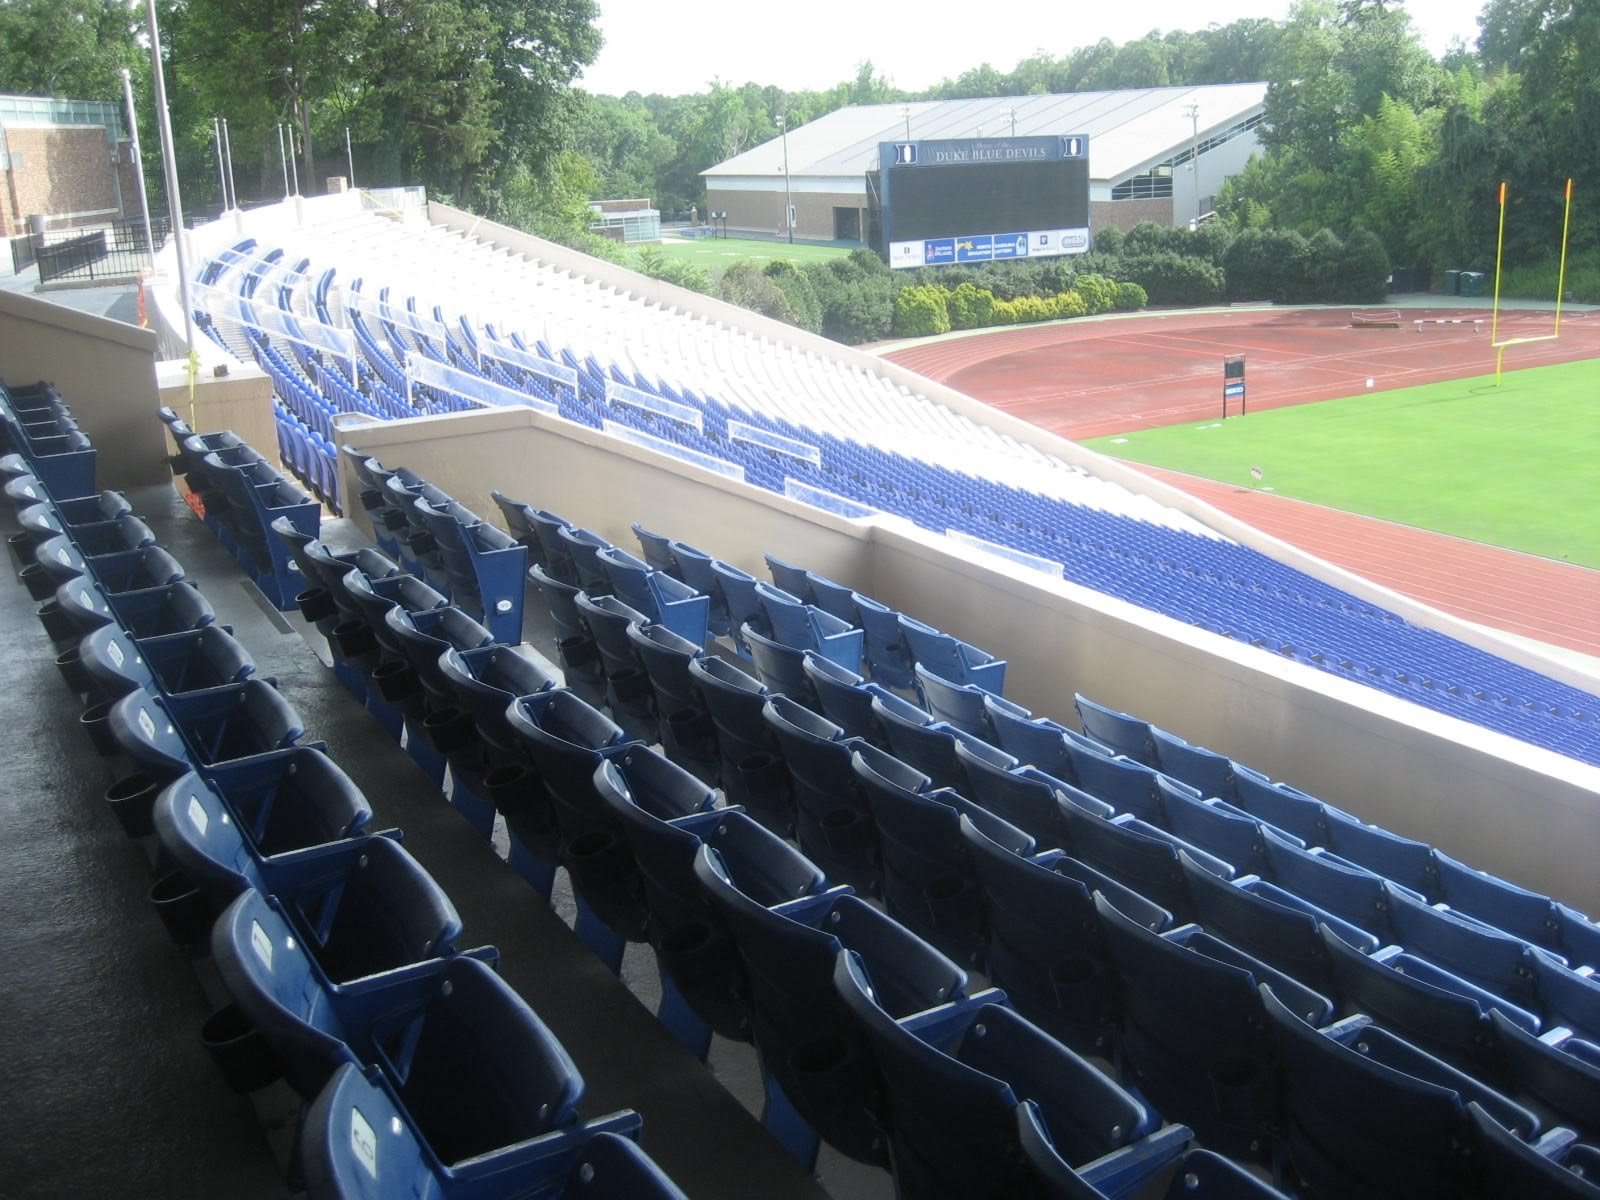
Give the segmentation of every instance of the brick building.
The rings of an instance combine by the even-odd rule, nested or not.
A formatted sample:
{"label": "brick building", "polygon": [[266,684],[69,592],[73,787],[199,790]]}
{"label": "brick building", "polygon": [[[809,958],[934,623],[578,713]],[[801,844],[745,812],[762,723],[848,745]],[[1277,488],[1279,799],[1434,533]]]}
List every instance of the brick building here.
{"label": "brick building", "polygon": [[830,113],[702,172],[710,213],[725,212],[729,233],[785,234],[785,201],[793,208],[796,239],[866,241],[869,235],[869,175],[879,167],[879,143],[947,139],[1088,135],[1091,228],[1129,228],[1143,220],[1185,225],[1207,211],[1225,179],[1241,170],[1259,144],[1255,131],[1263,118],[1266,83],[1237,84],[857,106]]}
{"label": "brick building", "polygon": [[137,180],[120,103],[0,95],[0,237],[27,233],[29,216],[45,216],[50,228],[102,224],[138,214]]}

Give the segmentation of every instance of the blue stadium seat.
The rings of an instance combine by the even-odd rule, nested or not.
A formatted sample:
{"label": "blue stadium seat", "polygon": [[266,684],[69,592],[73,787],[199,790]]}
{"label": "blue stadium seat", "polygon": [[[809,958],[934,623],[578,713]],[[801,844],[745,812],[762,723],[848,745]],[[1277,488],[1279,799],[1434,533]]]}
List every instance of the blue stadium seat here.
{"label": "blue stadium seat", "polygon": [[[1289,1200],[1285,1195],[1223,1156],[1199,1148],[1187,1151],[1171,1173],[1163,1200]],[[1040,1179],[1046,1200],[1106,1200],[1115,1193],[1098,1186],[1066,1163],[1055,1150],[1036,1105],[1026,1101],[1017,1108],[1019,1135],[1024,1153]],[[1117,1181],[1126,1189],[1136,1189],[1138,1195],[1149,1195],[1149,1177],[1136,1165]],[[1170,1172],[1171,1163],[1167,1155],[1150,1155],[1146,1166],[1151,1176]]]}
{"label": "blue stadium seat", "polygon": [[1120,912],[1101,894],[1094,901],[1121,987],[1121,1052],[1131,1071],[1130,1079],[1162,1112],[1185,1120],[1209,1147],[1260,1161],[1269,1161],[1279,1130],[1277,1059],[1265,1023],[1256,984],[1266,980],[1304,1017],[1321,1026],[1335,1011],[1331,1000],[1190,925],[1159,934]]}
{"label": "blue stadium seat", "polygon": [[219,764],[255,758],[291,747],[305,735],[299,716],[274,686],[252,677],[242,682],[199,692],[170,696],[153,696],[140,689],[113,704],[108,717],[110,734],[122,752],[143,772],[167,781],[193,768],[207,775]]}
{"label": "blue stadium seat", "polygon": [[653,743],[659,740],[658,718],[652,686],[637,648],[626,632],[631,627],[644,624],[648,619],[644,613],[630,606],[618,594],[594,595],[580,591],[575,598],[575,608],[593,637],[605,678],[605,704],[619,724],[634,738]]}
{"label": "blue stadium seat", "polygon": [[1110,1058],[1117,1036],[1117,976],[1107,951],[1092,897],[1097,891],[1138,924],[1158,932],[1170,927],[1172,915],[1089,867],[1053,849],[1033,858],[1021,856],[983,834],[973,822],[964,819],[959,826],[981,886],[987,938],[985,960],[987,973],[1024,1015],[1079,1052]]}
{"label": "blue stadium seat", "polygon": [[1335,1196],[1399,1196],[1446,1200],[1477,1194],[1478,1170],[1465,1106],[1470,1100],[1491,1106],[1498,1117],[1514,1124],[1520,1137],[1532,1137],[1540,1131],[1537,1116],[1456,1069],[1364,1019],[1350,1020],[1323,1032],[1283,1002],[1275,987],[1263,984],[1260,994],[1272,1036],[1284,1066],[1287,1138],[1294,1169],[1313,1194]]}
{"label": "blue stadium seat", "polygon": [[795,828],[794,802],[788,785],[787,772],[777,753],[777,746],[762,714],[769,692],[758,679],[718,655],[703,655],[689,662],[689,676],[716,728],[721,787],[729,804],[745,807],[755,818],[781,836],[793,836]]}
{"label": "blue stadium seat", "polygon": [[347,1063],[380,1069],[415,1128],[441,1162],[454,1163],[572,1125],[584,1085],[569,1057],[532,1010],[475,952],[431,960],[352,984],[329,983],[280,912],[256,891],[246,891],[220,917],[212,938],[213,956],[224,985],[238,1007],[284,1061],[286,1079],[303,1097],[314,1099],[338,1068]]}
{"label": "blue stadium seat", "polygon": [[877,895],[882,885],[874,822],[858,788],[851,762],[853,750],[863,743],[847,737],[838,726],[785,696],[773,696],[764,703],[763,716],[772,733],[790,777],[795,814],[795,836],[803,851],[834,881],[846,883],[864,893]]}
{"label": "blue stadium seat", "polygon": [[1031,766],[1023,766],[1012,756],[990,744],[968,739],[958,739],[954,744],[955,755],[965,781],[961,791],[979,805],[1033,836],[1041,848],[1053,848],[1065,845],[1069,835],[1058,796],[1061,789],[1068,786]]}
{"label": "blue stadium seat", "polygon": [[1528,1143],[1490,1114],[1476,1099],[1466,1106],[1475,1137],[1474,1145],[1481,1175],[1482,1196],[1537,1196],[1560,1200],[1600,1200],[1600,1185],[1593,1181],[1600,1163],[1600,1153],[1593,1147],[1576,1147],[1570,1130],[1552,1130],[1535,1145]]}
{"label": "blue stadium seat", "polygon": [[1492,1078],[1505,1080],[1515,1094],[1526,1095],[1555,1114],[1563,1124],[1571,1125],[1592,1138],[1600,1137],[1600,1047],[1558,1027],[1538,1037],[1494,1009],[1488,1015],[1493,1028],[1501,1068]]}
{"label": "blue stadium seat", "polygon": [[1147,766],[1156,767],[1158,763],[1156,746],[1149,723],[1123,712],[1097,704],[1080,694],[1075,695],[1075,703],[1085,733],[1115,752]]}
{"label": "blue stadium seat", "polygon": [[874,682],[886,687],[907,690],[914,686],[914,660],[900,623],[900,613],[858,592],[850,594],[864,635],[863,653]]}
{"label": "blue stadium seat", "polygon": [[825,876],[799,853],[738,809],[716,809],[717,796],[695,778],[654,751],[640,745],[596,768],[595,787],[603,806],[618,826],[630,849],[642,885],[639,894],[648,912],[648,936],[663,970],[696,1015],[710,1029],[736,1040],[749,1040],[751,1035],[746,983],[731,936],[719,911],[710,907],[693,871],[694,856],[701,843],[714,847],[738,889],[766,908],[818,892],[826,886]]}
{"label": "blue stadium seat", "polygon": [[528,576],[539,590],[555,627],[558,656],[567,685],[591,704],[605,704],[605,676],[594,637],[576,603],[581,590],[575,583],[561,579],[549,571],[546,564],[535,563],[528,569]]}
{"label": "blue stadium seat", "polygon": [[255,674],[256,666],[242,645],[223,628],[213,623],[193,630],[134,640],[115,626],[105,626],[84,637],[80,647],[80,660],[97,697],[114,700],[136,689],[168,695],[197,691],[239,682]]}
{"label": "blue stadium seat", "polygon": [[639,542],[644,559],[651,568],[665,573],[681,582],[685,582],[673,548],[671,539],[646,529],[641,523],[634,522],[631,528]]}
{"label": "blue stadium seat", "polygon": [[[843,949],[836,958],[834,982],[842,1002],[871,1046],[884,1079],[890,1119],[891,1158],[898,1196],[910,1200],[957,1195],[1027,1196],[1040,1194],[1039,1179],[1020,1146],[1015,1109],[1024,1100],[1035,1102],[1057,1153],[1074,1167],[1093,1162],[1151,1133],[1156,1121],[1144,1105],[1083,1059],[998,1001],[999,993],[990,992],[897,1021],[875,999],[872,981],[852,951]],[[1186,1130],[1170,1141],[1173,1154],[1188,1144]]]}
{"label": "blue stadium seat", "polygon": [[[715,849],[703,845],[696,853],[695,872],[709,899],[723,914],[739,948],[749,982],[753,1035],[764,1065],[798,1113],[832,1146],[857,1161],[888,1165],[883,1084],[867,1040],[837,996],[832,981],[836,955],[842,947],[855,951],[870,976],[878,1003],[894,1018],[906,1017],[965,995],[967,975],[927,943],[843,888],[769,909],[741,891]],[[807,1167],[815,1155],[815,1144],[798,1135],[786,1143]]]}
{"label": "blue stadium seat", "polygon": [[815,695],[817,709],[852,737],[860,737],[875,744],[885,744],[882,728],[872,709],[875,697],[884,696],[899,699],[876,682],[871,682],[814,652],[804,655],[803,669]]}
{"label": "blue stadium seat", "polygon": [[609,594],[611,590],[610,579],[598,560],[599,551],[610,547],[610,543],[599,535],[587,529],[568,525],[556,528],[556,535],[564,546],[576,572],[578,586],[592,596]]}
{"label": "blue stadium seat", "polygon": [[901,613],[899,617],[900,627],[910,653],[912,663],[921,665],[934,674],[955,684],[970,684],[997,695],[1002,695],[1006,663],[978,648]]}
{"label": "blue stadium seat", "polygon": [[852,768],[876,829],[884,900],[888,913],[965,967],[981,966],[986,938],[981,882],[959,827],[963,818],[996,843],[1015,854],[1028,855],[1035,849],[1032,837],[948,789],[933,791],[928,777],[873,746],[858,746],[852,754]]}
{"label": "blue stadium seat", "polygon": [[668,757],[713,785],[720,781],[720,760],[717,750],[716,729],[689,674],[689,664],[702,653],[701,647],[659,624],[629,624],[625,632],[640,660],[653,690],[661,742]]}
{"label": "blue stadium seat", "polygon": [[722,590],[720,578],[713,568],[713,559],[702,551],[674,539],[670,544],[679,575],[686,584],[700,594],[707,596],[709,602],[707,623],[709,633],[719,637],[729,636],[731,632],[729,611],[726,598]]}
{"label": "blue stadium seat", "polygon": [[94,629],[114,623],[136,639],[186,631],[215,621],[215,614],[208,601],[192,584],[182,582],[115,595],[106,594],[80,581],[61,585],[54,599],[43,606],[41,618],[57,641],[80,638]]}

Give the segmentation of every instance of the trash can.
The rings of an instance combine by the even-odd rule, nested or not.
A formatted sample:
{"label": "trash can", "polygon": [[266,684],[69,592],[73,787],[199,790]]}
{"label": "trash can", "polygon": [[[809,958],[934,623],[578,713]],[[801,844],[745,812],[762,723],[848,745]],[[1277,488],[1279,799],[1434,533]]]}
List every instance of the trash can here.
{"label": "trash can", "polygon": [[1460,295],[1460,279],[1462,272],[1458,270],[1446,270],[1444,274],[1444,292],[1448,295]]}

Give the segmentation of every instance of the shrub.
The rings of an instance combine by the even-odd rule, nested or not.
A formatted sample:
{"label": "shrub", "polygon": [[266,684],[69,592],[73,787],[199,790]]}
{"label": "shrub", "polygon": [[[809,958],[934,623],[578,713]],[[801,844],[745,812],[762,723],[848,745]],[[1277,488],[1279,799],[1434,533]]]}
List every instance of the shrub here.
{"label": "shrub", "polygon": [[695,291],[708,294],[712,291],[710,278],[705,270],[687,261],[669,256],[656,247],[646,246],[638,251],[638,270],[649,277]]}
{"label": "shrub", "polygon": [[1224,273],[1206,260],[1165,253],[1126,258],[1117,266],[1117,277],[1122,281],[1138,285],[1144,291],[1147,303],[1160,305],[1197,306],[1219,303],[1224,295]]}
{"label": "shrub", "polygon": [[886,337],[892,326],[895,285],[886,267],[881,273],[866,273],[844,259],[831,259],[824,263],[805,264],[800,270],[812,287],[820,310],[820,331],[823,335],[847,344],[857,344]]}
{"label": "shrub", "polygon": [[1345,302],[1366,304],[1382,302],[1387,294],[1387,281],[1391,268],[1387,254],[1377,236],[1364,227],[1356,227],[1345,241],[1339,265],[1340,292],[1337,298]]}
{"label": "shrub", "polygon": [[925,336],[947,332],[951,327],[945,290],[934,286],[920,285],[907,287],[901,290],[894,302],[893,331],[897,335],[910,337]]}
{"label": "shrub", "polygon": [[1109,227],[1104,229],[1096,230],[1093,234],[1092,245],[1095,252],[1109,256],[1116,256],[1123,251],[1126,239],[1125,232],[1116,227]]}
{"label": "shrub", "polygon": [[1052,308],[1051,317],[1055,319],[1071,318],[1088,315],[1090,310],[1086,297],[1079,290],[1066,290],[1057,294],[1048,301]]}
{"label": "shrub", "polygon": [[823,311],[810,278],[787,260],[775,260],[766,267],[765,273],[775,286],[783,293],[789,304],[794,325],[813,333],[820,333],[822,327]]}
{"label": "shrub", "polygon": [[1343,289],[1341,278],[1345,250],[1344,243],[1329,229],[1323,228],[1308,241],[1308,252],[1304,264],[1304,277],[1298,290],[1286,289],[1288,297],[1309,303],[1332,302],[1338,300]]}
{"label": "shrub", "polygon": [[792,324],[797,324],[794,311],[786,295],[754,262],[742,261],[733,264],[724,271],[717,284],[717,294],[719,298],[765,316]]}
{"label": "shrub", "polygon": [[1286,301],[1304,294],[1309,285],[1308,263],[1311,255],[1310,243],[1300,234],[1291,230],[1247,229],[1234,239],[1225,254],[1226,293],[1229,299]]}
{"label": "shrub", "polygon": [[1144,308],[1147,303],[1147,292],[1139,284],[1131,282],[1124,282],[1116,285],[1116,295],[1114,307],[1118,311],[1134,311]]}
{"label": "shrub", "polygon": [[1102,275],[1092,273],[1079,275],[1074,285],[1075,289],[1083,298],[1088,314],[1092,315],[1110,310],[1115,305],[1116,285],[1114,281]]}
{"label": "shrub", "polygon": [[993,292],[970,283],[962,283],[948,294],[947,304],[951,326],[955,329],[981,328],[993,324],[993,312],[996,301]]}

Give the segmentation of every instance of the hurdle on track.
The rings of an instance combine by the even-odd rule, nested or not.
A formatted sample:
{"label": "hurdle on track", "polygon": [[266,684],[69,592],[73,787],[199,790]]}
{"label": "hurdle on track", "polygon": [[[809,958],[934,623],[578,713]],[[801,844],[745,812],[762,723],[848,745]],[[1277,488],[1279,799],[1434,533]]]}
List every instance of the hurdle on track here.
{"label": "hurdle on track", "polygon": [[1350,326],[1357,328],[1399,328],[1401,323],[1399,310],[1385,310],[1381,311],[1352,311],[1350,315]]}
{"label": "hurdle on track", "polygon": [[1430,319],[1417,319],[1412,321],[1418,333],[1422,332],[1424,326],[1435,325],[1471,325],[1475,334],[1481,332],[1482,318],[1432,318]]}

